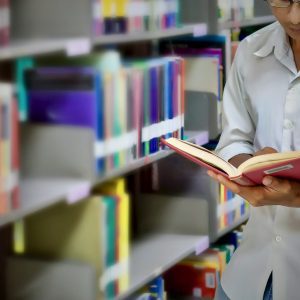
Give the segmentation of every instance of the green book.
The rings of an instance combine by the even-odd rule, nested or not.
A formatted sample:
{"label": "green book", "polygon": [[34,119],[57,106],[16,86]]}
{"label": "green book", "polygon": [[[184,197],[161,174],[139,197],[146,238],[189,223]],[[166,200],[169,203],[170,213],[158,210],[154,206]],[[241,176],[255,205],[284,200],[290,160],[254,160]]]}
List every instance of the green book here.
{"label": "green book", "polygon": [[[116,232],[116,219],[117,203],[115,197],[103,196],[102,198],[102,202],[104,206],[105,214],[105,225],[106,229],[105,238],[105,269],[114,266],[117,262],[116,257],[117,259],[117,249],[116,245],[117,241]],[[116,295],[116,284],[113,280],[103,287],[106,300],[107,299],[113,299]]]}
{"label": "green book", "polygon": [[23,57],[25,58],[20,58],[16,60],[15,67],[16,81],[17,91],[17,95],[19,106],[19,115],[20,121],[26,121],[28,118],[28,99],[27,90],[25,84],[25,71],[28,69],[33,68],[35,64],[33,58],[27,57]]}

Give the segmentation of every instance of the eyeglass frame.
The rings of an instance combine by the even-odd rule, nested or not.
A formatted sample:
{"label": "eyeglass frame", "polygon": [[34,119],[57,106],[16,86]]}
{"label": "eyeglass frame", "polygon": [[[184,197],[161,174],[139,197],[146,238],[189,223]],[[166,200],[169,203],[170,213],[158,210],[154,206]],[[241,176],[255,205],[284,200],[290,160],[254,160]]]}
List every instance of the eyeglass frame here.
{"label": "eyeglass frame", "polygon": [[300,5],[300,0],[289,0],[288,4],[289,3],[287,6],[277,6],[271,3],[272,0],[263,0],[269,3],[272,7],[281,8],[287,8],[291,6],[291,5],[295,3],[299,3]]}

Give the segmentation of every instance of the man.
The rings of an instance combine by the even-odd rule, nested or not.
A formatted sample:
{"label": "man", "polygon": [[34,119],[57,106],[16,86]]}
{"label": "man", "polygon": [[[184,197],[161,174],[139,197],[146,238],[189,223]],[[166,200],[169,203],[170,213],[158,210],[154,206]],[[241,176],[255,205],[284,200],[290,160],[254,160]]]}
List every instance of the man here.
{"label": "man", "polygon": [[[278,0],[268,0],[277,22],[251,35],[241,42],[224,92],[224,129],[217,150],[222,157],[237,166],[253,155],[277,151],[300,150],[300,1]],[[260,300],[264,299],[285,300],[291,300],[300,299],[300,182],[281,180],[268,176],[264,177],[263,186],[253,187],[241,187],[212,172],[208,172],[210,176],[247,200],[251,205],[250,218],[245,230],[243,242],[236,252],[224,273],[216,296],[217,300],[223,299],[240,300]]]}

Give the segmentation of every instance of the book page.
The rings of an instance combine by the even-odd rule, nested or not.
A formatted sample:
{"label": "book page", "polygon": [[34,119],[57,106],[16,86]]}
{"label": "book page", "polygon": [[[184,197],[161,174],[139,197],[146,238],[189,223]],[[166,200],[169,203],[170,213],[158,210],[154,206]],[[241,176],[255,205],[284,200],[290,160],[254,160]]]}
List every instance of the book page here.
{"label": "book page", "polygon": [[249,159],[243,163],[237,168],[239,171],[241,173],[259,168],[277,163],[278,163],[291,160],[296,158],[300,158],[300,151],[291,151],[287,152],[279,153],[274,153],[256,156]]}
{"label": "book page", "polygon": [[185,152],[217,168],[222,170],[226,173],[231,177],[237,175],[237,169],[229,163],[218,156],[211,151],[200,146],[184,141],[174,138],[170,138],[166,140],[169,144],[179,149],[180,150]]}

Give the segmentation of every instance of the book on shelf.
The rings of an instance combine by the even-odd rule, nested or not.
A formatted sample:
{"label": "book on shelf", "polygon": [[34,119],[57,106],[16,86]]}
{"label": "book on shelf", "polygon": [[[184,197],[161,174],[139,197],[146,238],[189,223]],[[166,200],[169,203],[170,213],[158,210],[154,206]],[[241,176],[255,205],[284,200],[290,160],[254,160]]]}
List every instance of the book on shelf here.
{"label": "book on shelf", "polygon": [[92,28],[94,35],[97,36],[113,34],[136,33],[141,33],[149,31],[157,31],[163,29],[173,28],[179,26],[179,0],[94,0],[92,6],[93,23]]}
{"label": "book on shelf", "polygon": [[[101,186],[95,188],[93,193],[105,195],[106,198],[113,197],[114,201],[116,215],[114,216],[117,230],[116,248],[115,257],[111,261],[113,262],[108,266],[112,267],[117,264],[119,265],[119,274],[117,282],[115,284],[116,293],[120,294],[128,289],[129,283],[129,276],[128,278],[129,267],[128,263],[130,251],[130,236],[129,231],[130,209],[130,196],[126,190],[126,183],[124,178],[118,178],[120,179],[113,180]],[[113,272],[108,272],[102,277],[101,285],[105,288],[109,283],[113,281],[110,276]],[[106,222],[110,222],[109,218]]]}
{"label": "book on shelf", "polygon": [[217,284],[217,279],[222,271],[224,264],[224,257],[220,251],[209,249],[199,256],[191,255],[193,256],[188,257],[176,265],[166,272],[165,277],[167,291],[172,295],[176,295],[177,294],[188,297],[204,298],[213,299]]}
{"label": "book on shelf", "polygon": [[0,0],[0,47],[8,44],[10,40],[10,0]]}
{"label": "book on shelf", "polygon": [[200,255],[191,255],[167,271],[164,275],[166,289],[170,295],[180,295],[183,297],[191,297],[207,299],[213,299],[215,295],[218,281],[219,282],[222,275],[234,252],[239,245],[237,241],[237,234],[243,234],[237,230],[229,234],[231,235],[230,239],[226,236]]}
{"label": "book on shelf", "polygon": [[8,212],[19,207],[19,164],[20,166],[19,157],[19,143],[18,110],[18,106],[13,94],[13,85],[5,83],[0,83],[0,215]]}
{"label": "book on shelf", "polygon": [[241,185],[247,185],[249,186],[262,184],[263,178],[267,175],[286,178],[293,180],[300,180],[299,170],[300,166],[300,151],[294,151],[279,153],[266,154],[253,157],[244,162],[237,168],[228,162],[224,160],[215,153],[203,147],[175,138],[171,138],[166,140],[162,140],[162,143],[166,145],[182,156],[206,168],[224,176],[233,181]]}
{"label": "book on shelf", "polygon": [[252,19],[254,16],[254,0],[218,0],[218,4],[219,20],[222,21],[228,21],[232,20],[237,22],[246,19]]}

